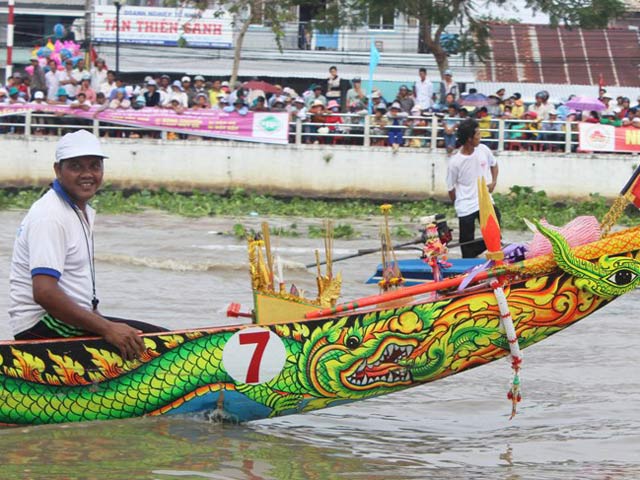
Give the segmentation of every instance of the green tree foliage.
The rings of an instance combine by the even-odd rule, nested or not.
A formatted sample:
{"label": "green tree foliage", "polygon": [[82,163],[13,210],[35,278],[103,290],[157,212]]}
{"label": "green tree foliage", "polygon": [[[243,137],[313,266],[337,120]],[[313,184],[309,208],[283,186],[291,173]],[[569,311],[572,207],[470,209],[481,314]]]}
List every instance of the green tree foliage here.
{"label": "green tree foliage", "polygon": [[577,26],[584,28],[606,28],[612,19],[619,18],[625,13],[625,7],[624,2],[617,0],[527,0],[526,5],[533,10],[545,13],[550,17],[551,24],[555,26],[561,24],[567,25],[568,27]]}
{"label": "green tree foliage", "polygon": [[[269,26],[274,35],[278,48],[282,50],[281,41],[284,36],[284,25],[288,22],[295,20],[292,7],[294,4],[293,0],[237,0],[233,1],[227,0],[169,0],[166,4],[170,6],[190,6],[201,10],[212,9],[219,16],[226,14],[231,15],[235,34],[234,43],[234,56],[230,84],[233,85],[237,79],[244,39],[251,24],[257,24]],[[189,46],[185,42],[181,42],[181,46]]]}
{"label": "green tree foliage", "polygon": [[[415,18],[419,21],[424,44],[434,56],[441,73],[449,67],[447,50],[443,42],[443,35],[450,26],[459,27],[460,34],[456,47],[459,52],[468,56],[472,59],[484,60],[489,53],[488,42],[490,35],[490,23],[486,14],[489,6],[506,6],[509,0],[398,0],[392,2],[388,0],[338,0],[330,2],[323,0],[317,0],[313,2],[299,2],[299,4],[328,4],[326,8],[320,9],[316,19],[318,28],[328,31],[338,27],[356,28],[366,25],[371,14],[400,13],[407,17]],[[547,14],[552,25],[565,25],[569,27],[596,28],[605,28],[611,20],[621,17],[625,11],[624,1],[620,0],[526,0],[526,6],[536,12]]]}

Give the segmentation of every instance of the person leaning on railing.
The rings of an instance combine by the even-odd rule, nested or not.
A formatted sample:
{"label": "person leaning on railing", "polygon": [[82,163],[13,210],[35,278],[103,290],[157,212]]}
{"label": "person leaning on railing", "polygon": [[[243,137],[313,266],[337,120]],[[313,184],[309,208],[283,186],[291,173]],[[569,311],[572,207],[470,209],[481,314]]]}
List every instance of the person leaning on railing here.
{"label": "person leaning on railing", "polygon": [[616,117],[615,113],[611,111],[606,111],[602,113],[602,117],[600,121],[601,124],[606,125],[610,125],[615,127],[619,127],[623,125],[620,119]]}
{"label": "person leaning on railing", "polygon": [[444,147],[449,155],[455,150],[456,144],[456,135],[458,127],[460,123],[460,119],[458,115],[458,105],[455,103],[450,103],[448,107],[447,117],[443,120],[444,138]]}
{"label": "person leaning on railing", "polygon": [[521,97],[521,94],[516,92],[512,96],[513,99],[512,104],[511,116],[518,119],[523,117],[525,112],[525,108],[524,103]]}
{"label": "person leaning on railing", "polygon": [[407,147],[419,148],[424,147],[426,143],[427,128],[428,124],[426,117],[422,116],[422,108],[418,105],[414,105],[406,122],[407,128],[406,136],[408,141],[407,142]]}
{"label": "person leaning on railing", "polygon": [[87,111],[91,109],[92,103],[87,98],[85,92],[79,91],[77,95],[75,100],[69,104],[69,109],[78,109],[83,111]]}
{"label": "person leaning on railing", "polygon": [[579,135],[579,128],[577,120],[577,116],[576,112],[570,112],[566,117],[565,122],[563,126],[563,131],[566,135],[567,130],[571,132],[571,152],[576,152],[577,151]]}
{"label": "person leaning on railing", "polygon": [[144,93],[146,107],[156,107],[161,106],[161,96],[158,90],[156,81],[152,79],[147,82],[146,90]]}
{"label": "person leaning on railing", "polygon": [[392,103],[392,104],[387,115],[388,120],[387,133],[387,142],[392,148],[394,155],[400,147],[404,145],[404,129],[407,118],[407,113],[403,111],[400,103],[396,101]]}
{"label": "person leaning on railing", "polygon": [[563,142],[565,136],[562,132],[562,124],[558,122],[558,113],[554,110],[549,110],[549,119],[541,123],[541,131],[538,140],[544,143],[544,147],[549,150],[554,151],[560,148],[557,142]]}
{"label": "person leaning on railing", "polygon": [[375,109],[370,121],[371,146],[384,146],[386,142],[386,128],[388,125],[388,119],[386,115],[387,110],[385,106],[379,104]]}
{"label": "person leaning on railing", "polygon": [[493,133],[491,130],[493,125],[492,122],[492,117],[493,116],[489,115],[487,107],[483,106],[476,113],[476,117],[480,130],[481,142],[486,145],[490,148],[495,149],[495,143],[493,139]]}
{"label": "person leaning on railing", "polygon": [[37,135],[45,135],[48,133],[44,126],[46,122],[42,115],[44,115],[42,110],[38,109],[46,107],[45,96],[44,91],[36,91],[33,96],[33,100],[29,103],[33,108],[32,113],[33,111],[31,122],[35,127],[33,133]]}
{"label": "person leaning on railing", "polygon": [[270,104],[272,105],[265,104],[265,111],[278,112],[287,112],[287,104],[291,102],[293,99],[287,96],[281,95],[276,97],[274,101]]}
{"label": "person leaning on railing", "polygon": [[341,125],[345,122],[340,114],[340,104],[335,100],[329,100],[327,107],[327,111],[324,118],[324,121],[327,125],[329,136],[325,137],[323,143],[332,143],[334,144],[341,143],[345,139],[336,134],[345,133],[344,127]]}
{"label": "person leaning on railing", "polygon": [[350,131],[351,137],[349,137],[348,142],[353,145],[362,145],[363,143],[364,130],[366,117],[368,116],[368,111],[362,102],[363,101],[354,101],[348,105],[350,115],[348,118],[348,123],[351,124]]}
{"label": "person leaning on railing", "polygon": [[321,126],[320,124],[324,123],[324,115],[325,111],[324,102],[320,99],[315,99],[310,105],[308,109],[309,120],[311,124],[305,126],[305,133],[308,133],[305,137],[305,143],[309,144],[311,143],[316,144],[321,143],[317,135]]}

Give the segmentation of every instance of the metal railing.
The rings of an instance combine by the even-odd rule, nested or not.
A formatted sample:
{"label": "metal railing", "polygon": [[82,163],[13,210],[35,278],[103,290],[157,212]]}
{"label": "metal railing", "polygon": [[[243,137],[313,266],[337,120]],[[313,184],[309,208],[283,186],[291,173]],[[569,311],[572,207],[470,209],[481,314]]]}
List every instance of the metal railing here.
{"label": "metal railing", "polygon": [[[432,150],[446,148],[445,127],[448,121],[460,122],[461,118],[444,117],[440,115],[424,116],[409,116],[402,119],[410,125],[377,125],[375,116],[352,114],[331,114],[346,120],[342,123],[310,122],[298,119],[290,124],[291,136],[290,143],[301,144],[305,143],[342,144],[354,143],[365,146],[387,146],[388,130],[393,129],[403,131],[404,147],[425,148]],[[577,151],[578,143],[578,122],[552,121],[537,122],[528,120],[499,118],[491,121],[491,128],[480,128],[483,143],[498,151],[511,150],[526,150],[539,151],[551,149],[568,153]]]}
{"label": "metal railing", "polygon": [[[28,138],[32,136],[45,135],[61,136],[68,132],[80,129],[89,129],[97,136],[120,137],[129,137],[135,133],[138,137],[149,136],[166,140],[171,132],[164,130],[126,126],[103,122],[97,119],[86,119],[75,117],[71,115],[58,115],[50,113],[39,113],[30,111],[0,118],[0,140],[2,134],[9,134],[13,133],[22,135]],[[22,116],[25,120],[19,120]]]}
{"label": "metal railing", "polygon": [[[379,125],[376,117],[366,114],[331,114],[332,117],[340,117],[342,123],[296,119],[289,123],[289,143],[298,145],[311,144],[338,145],[387,146],[389,128],[403,133],[403,148],[422,148],[431,150],[444,149],[446,142],[444,127],[447,121],[458,121],[462,119],[445,117],[439,115],[403,117],[403,125]],[[482,141],[495,150],[529,150],[533,151],[554,150],[568,153],[578,151],[578,122],[533,122],[528,120],[499,118],[491,120],[490,128],[481,128]],[[32,112],[26,112],[6,117],[0,117],[0,135],[13,133],[29,137],[33,135],[59,135],[81,128],[89,129],[97,136],[138,138],[143,137],[167,140],[174,138],[187,139],[200,136],[196,133],[176,134],[166,130],[133,127],[111,124],[95,119],[83,119],[71,116]]]}

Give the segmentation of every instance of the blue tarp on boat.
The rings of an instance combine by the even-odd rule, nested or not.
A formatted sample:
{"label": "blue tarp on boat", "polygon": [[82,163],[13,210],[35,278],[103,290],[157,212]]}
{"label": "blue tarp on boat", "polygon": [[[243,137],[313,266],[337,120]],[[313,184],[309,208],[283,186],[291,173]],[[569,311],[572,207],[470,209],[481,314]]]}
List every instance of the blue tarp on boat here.
{"label": "blue tarp on boat", "polygon": [[[413,285],[425,282],[433,279],[431,267],[420,258],[402,260],[398,261],[398,265],[402,274],[405,279],[405,285]],[[448,261],[452,267],[442,269],[442,273],[444,277],[456,276],[462,274],[476,266],[485,262],[487,260],[480,258],[466,258],[462,259],[449,259]],[[382,270],[382,265],[379,263],[375,274],[367,280],[367,284],[377,283],[381,280]]]}

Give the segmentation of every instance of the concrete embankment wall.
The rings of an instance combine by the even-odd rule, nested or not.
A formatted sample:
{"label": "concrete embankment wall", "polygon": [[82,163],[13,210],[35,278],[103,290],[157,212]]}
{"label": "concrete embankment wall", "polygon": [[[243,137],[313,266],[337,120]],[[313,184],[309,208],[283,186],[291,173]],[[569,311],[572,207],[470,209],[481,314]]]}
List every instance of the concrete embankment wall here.
{"label": "concrete embankment wall", "polygon": [[[400,198],[446,197],[447,155],[443,152],[409,148],[393,154],[390,148],[322,145],[274,145],[194,140],[176,141],[117,139],[103,139],[104,149],[110,158],[105,161],[106,170],[105,181],[119,188],[152,188],[163,187],[173,190],[201,189],[221,192],[236,188],[269,194],[332,197]],[[500,173],[497,191],[506,193],[513,184],[546,191],[549,196],[567,198],[581,198],[596,192],[606,197],[615,197],[639,162],[637,155],[606,155],[547,153],[503,152],[498,155]],[[0,140],[0,187],[46,184],[52,179],[54,155],[57,137],[24,137],[1,135]]]}

